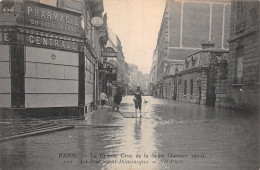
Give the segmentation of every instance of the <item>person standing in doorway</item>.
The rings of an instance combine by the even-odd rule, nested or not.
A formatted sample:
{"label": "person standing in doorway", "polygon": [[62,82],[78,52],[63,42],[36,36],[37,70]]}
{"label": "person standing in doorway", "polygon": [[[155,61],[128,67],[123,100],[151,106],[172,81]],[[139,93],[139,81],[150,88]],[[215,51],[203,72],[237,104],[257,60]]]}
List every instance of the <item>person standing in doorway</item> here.
{"label": "person standing in doorway", "polygon": [[134,100],[135,106],[136,118],[137,116],[137,109],[139,109],[140,115],[141,118],[142,116],[141,112],[142,102],[142,98],[143,92],[141,91],[139,86],[137,86],[137,90],[134,95]]}

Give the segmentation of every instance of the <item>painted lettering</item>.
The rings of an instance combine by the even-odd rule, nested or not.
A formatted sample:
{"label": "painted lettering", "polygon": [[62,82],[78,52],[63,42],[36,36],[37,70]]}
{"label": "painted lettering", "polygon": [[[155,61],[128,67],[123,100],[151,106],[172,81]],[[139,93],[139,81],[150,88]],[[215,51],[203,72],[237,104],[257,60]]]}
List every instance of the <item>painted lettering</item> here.
{"label": "painted lettering", "polygon": [[9,33],[4,33],[4,41],[10,41],[9,37]]}
{"label": "painted lettering", "polygon": [[[38,36],[30,35],[29,34],[27,42],[31,44],[46,46],[65,49],[77,50],[77,43],[75,42],[66,41],[57,39],[50,38]],[[9,41],[9,39],[5,39],[5,41]]]}
{"label": "painted lettering", "polygon": [[28,6],[27,11],[29,16],[30,13],[33,9],[32,8]]}
{"label": "painted lettering", "polygon": [[47,12],[47,19],[51,20],[51,12]]}
{"label": "painted lettering", "polygon": [[58,40],[54,40],[55,42],[55,47],[58,47]]}
{"label": "painted lettering", "polygon": [[36,37],[36,44],[39,45],[40,45],[40,37]]}
{"label": "painted lettering", "polygon": [[63,15],[60,15],[60,22],[64,22],[64,20]]}
{"label": "painted lettering", "polygon": [[45,18],[45,11],[43,9],[41,12],[41,18]]}
{"label": "painted lettering", "polygon": [[43,45],[47,46],[47,38],[43,38]]}
{"label": "painted lettering", "polygon": [[73,43],[72,45],[72,49],[75,50],[76,50],[76,43]]}
{"label": "painted lettering", "polygon": [[35,16],[38,16],[39,14],[39,10],[37,9],[35,9]]}
{"label": "painted lettering", "polygon": [[77,27],[78,23],[78,19],[75,18],[75,24]]}
{"label": "painted lettering", "polygon": [[58,20],[58,14],[57,13],[53,13],[54,18],[57,22]]}
{"label": "painted lettering", "polygon": [[30,43],[34,43],[34,40],[32,35],[29,36],[29,41]]}
{"label": "painted lettering", "polygon": [[49,40],[50,44],[51,47],[53,44],[53,39],[50,38]]}
{"label": "painted lettering", "polygon": [[64,41],[61,41],[61,48],[65,48],[65,45]]}
{"label": "painted lettering", "polygon": [[70,22],[69,17],[70,16],[66,16],[66,23],[69,23]]}

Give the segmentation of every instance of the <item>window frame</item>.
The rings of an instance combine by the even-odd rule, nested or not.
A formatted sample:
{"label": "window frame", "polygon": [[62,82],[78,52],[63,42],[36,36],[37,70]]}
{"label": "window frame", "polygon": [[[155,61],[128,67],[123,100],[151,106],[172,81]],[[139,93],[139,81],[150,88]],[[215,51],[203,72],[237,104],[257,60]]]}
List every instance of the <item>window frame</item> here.
{"label": "window frame", "polygon": [[184,96],[186,96],[187,92],[187,80],[184,80]]}
{"label": "window frame", "polygon": [[[236,54],[235,58],[236,56],[236,61],[235,74],[235,78],[238,79],[243,78],[244,74],[244,46],[240,46],[236,48],[236,52],[235,56]],[[239,70],[239,66],[240,64],[243,66],[240,68],[242,70]],[[240,61],[239,58],[240,60],[241,58],[241,63],[239,61]],[[241,50],[243,51],[240,51]]]}
{"label": "window frame", "polygon": [[190,95],[193,95],[193,79],[191,79],[190,82]]}

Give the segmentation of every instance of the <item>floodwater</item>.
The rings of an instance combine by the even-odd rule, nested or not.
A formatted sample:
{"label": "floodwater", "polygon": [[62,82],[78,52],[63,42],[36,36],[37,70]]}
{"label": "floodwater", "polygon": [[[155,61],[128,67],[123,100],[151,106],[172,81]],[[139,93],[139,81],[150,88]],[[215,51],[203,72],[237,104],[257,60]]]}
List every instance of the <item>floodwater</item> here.
{"label": "floodwater", "polygon": [[27,169],[31,170],[42,169],[75,169],[98,170],[122,170],[126,169],[155,170],[161,170],[166,169],[173,170],[178,169],[189,170],[257,170],[260,168],[259,163],[259,117],[254,114],[210,107],[203,105],[190,104],[153,98],[149,96],[143,97],[149,102],[143,105],[143,116],[141,119],[138,114],[136,119],[132,96],[128,96],[123,98],[120,110],[121,114],[109,111],[103,114],[104,122],[100,121],[97,117],[91,117],[86,120],[75,120],[63,121],[63,123],[76,125],[74,129],[36,136],[28,137],[0,143],[0,170],[13,169]]}

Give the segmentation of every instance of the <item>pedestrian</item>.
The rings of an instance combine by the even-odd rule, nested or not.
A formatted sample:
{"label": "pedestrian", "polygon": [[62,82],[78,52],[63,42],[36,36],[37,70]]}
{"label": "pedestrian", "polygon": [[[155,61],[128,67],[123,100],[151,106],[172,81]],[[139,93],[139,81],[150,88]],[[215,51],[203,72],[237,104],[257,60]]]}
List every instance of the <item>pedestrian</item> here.
{"label": "pedestrian", "polygon": [[116,107],[118,112],[119,110],[119,106],[122,100],[122,95],[120,91],[119,90],[115,96],[114,95],[113,107],[113,111]]}
{"label": "pedestrian", "polygon": [[142,117],[141,111],[142,103],[142,98],[143,92],[141,91],[139,86],[137,86],[137,90],[134,94],[134,100],[135,106],[136,118],[137,116],[137,110],[139,107],[140,117]]}
{"label": "pedestrian", "polygon": [[101,106],[106,105],[107,100],[108,102],[107,96],[104,92],[103,90],[100,95]]}

